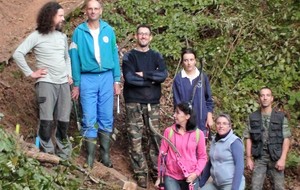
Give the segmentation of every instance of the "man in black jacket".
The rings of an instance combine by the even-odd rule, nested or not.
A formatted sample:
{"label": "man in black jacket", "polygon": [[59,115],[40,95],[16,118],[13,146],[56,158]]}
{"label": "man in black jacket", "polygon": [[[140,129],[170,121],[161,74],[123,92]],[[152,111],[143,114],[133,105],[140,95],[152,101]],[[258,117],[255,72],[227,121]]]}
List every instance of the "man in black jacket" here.
{"label": "man in black jacket", "polygon": [[265,179],[267,171],[271,176],[273,189],[278,190],[284,190],[284,172],[287,155],[289,149],[291,132],[288,126],[288,122],[283,112],[275,111],[272,107],[273,97],[271,89],[264,86],[259,92],[259,101],[261,106],[260,109],[250,114],[248,127],[244,130],[244,136],[246,140],[246,161],[248,169],[253,170],[252,179],[252,190],[258,190],[263,188],[264,179]]}
{"label": "man in black jacket", "polygon": [[[157,174],[157,162],[158,150],[160,142],[156,135],[149,130],[149,119],[151,119],[151,123],[155,130],[160,131],[159,126],[160,99],[161,95],[161,83],[167,78],[167,69],[163,58],[161,54],[149,48],[152,37],[151,28],[147,25],[141,25],[137,28],[135,37],[137,42],[137,46],[124,55],[123,60],[122,68],[125,81],[123,93],[125,101],[126,113],[126,124],[130,143],[129,152],[132,168],[133,168],[138,185],[142,187],[147,187],[147,179],[148,167],[145,155],[143,152],[147,147],[147,150],[151,166],[154,170],[152,174]],[[147,142],[147,146],[142,146],[142,140]]]}

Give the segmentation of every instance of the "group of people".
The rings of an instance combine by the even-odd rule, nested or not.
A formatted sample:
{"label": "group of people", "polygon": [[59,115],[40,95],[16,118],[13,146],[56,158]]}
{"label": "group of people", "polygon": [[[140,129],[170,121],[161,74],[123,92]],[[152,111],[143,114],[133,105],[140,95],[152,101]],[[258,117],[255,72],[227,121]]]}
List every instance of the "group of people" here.
{"label": "group of people", "polygon": [[[137,27],[135,36],[136,42],[136,47],[125,54],[122,61],[122,69],[124,80],[123,96],[125,101],[126,117],[126,125],[129,143],[129,156],[134,175],[140,187],[146,188],[148,183],[148,173],[156,181],[155,185],[158,189],[162,186],[168,190],[193,189],[197,190],[199,186],[204,190],[225,189],[245,189],[244,166],[244,148],[242,140],[233,133],[232,122],[228,114],[220,114],[215,118],[216,134],[211,143],[208,157],[206,151],[206,138],[209,130],[214,125],[213,114],[214,106],[211,89],[208,77],[201,68],[197,69],[197,56],[193,49],[187,48],[182,51],[181,58],[183,69],[175,76],[173,85],[174,109],[174,124],[166,128],[161,136],[162,128],[159,123],[160,111],[161,85],[168,76],[166,65],[162,55],[158,52],[150,49],[150,44],[153,37],[151,29],[148,25],[141,24]],[[62,31],[64,19],[64,11],[60,4],[52,1],[47,3],[40,9],[37,19],[37,28],[19,46],[12,56],[25,75],[36,79],[35,89],[39,108],[39,124],[38,135],[40,139],[40,147],[43,152],[59,155],[62,159],[67,159],[71,156],[72,147],[67,134],[72,104],[72,98],[80,101],[83,115],[81,133],[85,140],[86,150],[86,162],[88,167],[93,167],[97,145],[99,141],[100,161],[107,167],[113,167],[110,156],[111,136],[113,132],[113,113],[114,95],[121,94],[120,81],[121,73],[116,38],[113,28],[101,18],[103,9],[102,3],[96,0],[87,0],[86,8],[87,21],[80,24],[74,31],[70,45],[68,45],[67,37]],[[260,109],[249,116],[249,123],[244,133],[246,141],[246,167],[253,171],[252,189],[261,189],[266,175],[266,171],[270,171],[274,184],[275,189],[284,189],[284,168],[289,145],[290,132],[287,120],[283,113],[276,111],[272,108],[273,96],[270,88],[265,87],[259,90]],[[25,57],[30,51],[34,52],[36,59],[36,71],[32,70],[27,63]],[[52,136],[54,128],[56,134]],[[208,182],[209,177],[213,178]]]}

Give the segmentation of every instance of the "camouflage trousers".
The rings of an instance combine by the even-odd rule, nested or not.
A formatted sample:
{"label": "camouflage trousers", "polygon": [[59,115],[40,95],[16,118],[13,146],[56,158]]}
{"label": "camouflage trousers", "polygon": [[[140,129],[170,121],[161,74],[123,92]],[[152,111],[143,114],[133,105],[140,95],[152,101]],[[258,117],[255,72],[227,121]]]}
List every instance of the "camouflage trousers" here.
{"label": "camouflage trousers", "polygon": [[[148,104],[132,103],[128,103],[125,105],[126,111],[126,122],[127,130],[129,141],[129,154],[133,170],[136,177],[142,176],[146,176],[149,171],[152,176],[155,177],[157,176],[157,158],[159,151],[160,142],[160,138],[151,131],[149,127],[149,118],[151,119],[151,123],[155,130],[161,133],[159,125],[159,117],[160,109],[159,104],[153,104],[148,106]],[[148,159],[149,164],[150,165],[146,164]]]}
{"label": "camouflage trousers", "polygon": [[265,151],[263,151],[263,154],[261,158],[255,160],[254,166],[254,170],[252,176],[252,190],[259,190],[263,189],[263,184],[267,174],[268,176],[269,174],[271,181],[271,183],[273,187],[272,189],[277,190],[284,190],[284,171],[279,171],[275,168],[276,162],[271,160],[270,155]]}

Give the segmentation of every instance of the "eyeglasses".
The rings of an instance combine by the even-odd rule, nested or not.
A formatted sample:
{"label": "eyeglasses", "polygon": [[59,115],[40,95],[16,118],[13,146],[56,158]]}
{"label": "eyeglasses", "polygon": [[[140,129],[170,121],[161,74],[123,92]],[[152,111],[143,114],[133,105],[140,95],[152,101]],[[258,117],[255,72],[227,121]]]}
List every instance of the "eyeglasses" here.
{"label": "eyeglasses", "polygon": [[139,36],[150,36],[150,33],[146,33],[141,32],[137,33]]}
{"label": "eyeglasses", "polygon": [[223,126],[231,125],[229,123],[225,122],[216,122],[216,125],[225,125]]}

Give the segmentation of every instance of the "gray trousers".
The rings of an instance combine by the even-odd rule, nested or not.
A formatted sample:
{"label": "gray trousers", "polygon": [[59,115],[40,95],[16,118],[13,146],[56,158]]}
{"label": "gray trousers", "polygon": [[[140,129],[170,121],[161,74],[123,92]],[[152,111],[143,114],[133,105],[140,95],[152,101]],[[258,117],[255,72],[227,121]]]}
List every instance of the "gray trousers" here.
{"label": "gray trousers", "polygon": [[[37,99],[39,107],[39,114],[40,122],[39,129],[38,133],[40,137],[40,143],[41,149],[45,152],[54,154],[55,153],[59,156],[65,159],[69,157],[71,153],[72,146],[67,135],[67,129],[68,129],[71,110],[72,105],[71,98],[70,86],[68,83],[60,84],[55,84],[43,82],[36,83],[36,91]],[[57,127],[53,128],[55,119],[57,122]],[[52,138],[53,129],[55,132],[56,136]],[[56,152],[55,149],[54,144],[56,145]]]}
{"label": "gray trousers", "polygon": [[279,171],[275,168],[276,162],[271,160],[270,156],[269,155],[266,151],[264,151],[262,157],[258,159],[255,159],[253,175],[252,173],[252,190],[259,190],[263,189],[263,184],[266,177],[266,174],[269,174],[271,178],[271,182],[274,190],[284,190],[284,171]]}

